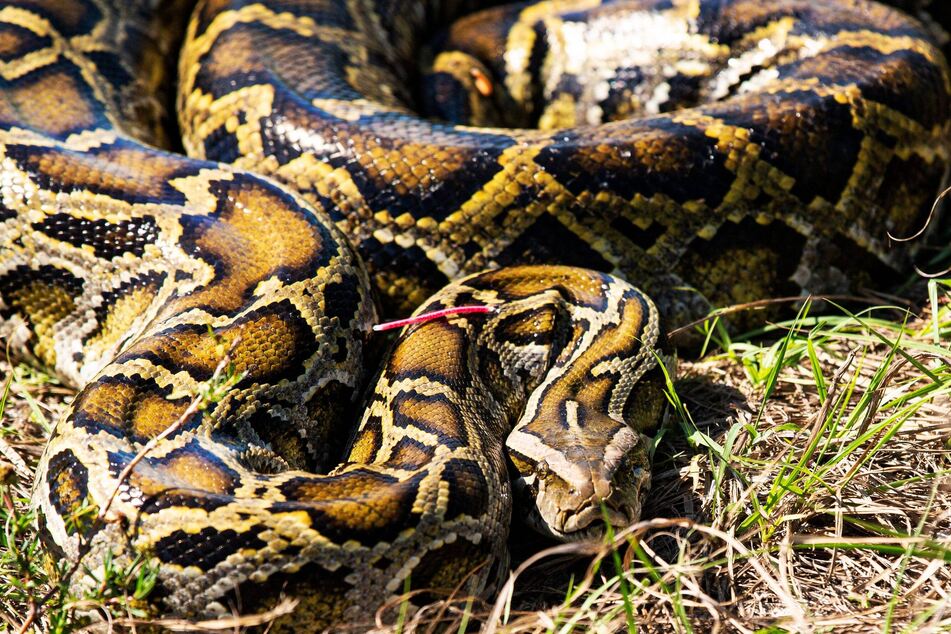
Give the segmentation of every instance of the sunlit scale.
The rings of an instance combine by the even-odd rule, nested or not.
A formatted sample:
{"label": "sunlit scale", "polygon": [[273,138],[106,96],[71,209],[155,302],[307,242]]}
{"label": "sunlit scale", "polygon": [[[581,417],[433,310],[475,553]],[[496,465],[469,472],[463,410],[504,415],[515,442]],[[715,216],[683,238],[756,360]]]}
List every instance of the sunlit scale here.
{"label": "sunlit scale", "polygon": [[[34,495],[45,537],[76,567],[71,582],[77,595],[99,584],[105,568],[148,559],[159,571],[148,605],[158,614],[202,618],[229,614],[237,596],[246,612],[268,609],[285,593],[300,602],[273,630],[312,631],[347,621],[369,626],[376,608],[408,588],[467,594],[487,592],[507,570],[507,533],[514,514],[550,538],[578,539],[638,520],[650,480],[649,439],[664,407],[662,317],[677,326],[717,305],[879,283],[905,264],[910,250],[889,247],[887,235],[911,235],[922,223],[948,165],[951,81],[945,61],[918,24],[883,6],[858,0],[635,0],[510,4],[463,14],[444,0],[199,2],[186,37],[176,83],[148,63],[177,57],[179,1],[155,11],[155,2],[12,1],[0,13],[0,335],[13,352],[43,365],[79,390],[43,455]],[[162,87],[179,84],[178,117],[188,158],[151,147],[165,139]],[[367,390],[369,360],[398,326],[403,328]]]}

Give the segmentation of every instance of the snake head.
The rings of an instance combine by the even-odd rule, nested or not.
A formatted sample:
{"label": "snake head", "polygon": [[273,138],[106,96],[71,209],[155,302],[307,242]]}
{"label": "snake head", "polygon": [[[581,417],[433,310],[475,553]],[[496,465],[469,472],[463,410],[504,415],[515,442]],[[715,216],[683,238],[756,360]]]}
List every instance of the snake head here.
{"label": "snake head", "polygon": [[662,373],[657,365],[639,378],[631,389],[619,421],[608,415],[602,407],[587,407],[574,400],[562,399],[556,407],[538,407],[533,416],[519,423],[506,440],[508,454],[519,473],[514,484],[530,512],[526,520],[535,530],[565,541],[603,536],[606,522],[617,529],[629,526],[640,519],[643,498],[650,486],[650,439],[640,431],[651,432],[661,420],[665,406]]}
{"label": "snake head", "polygon": [[432,67],[423,79],[426,87],[421,105],[426,114],[441,120],[456,124],[491,126],[501,124],[501,116],[495,99],[496,86],[490,69],[474,56],[458,51],[446,51],[436,56]]}
{"label": "snake head", "polygon": [[588,421],[588,425],[606,434],[592,433],[591,443],[577,436],[557,450],[548,447],[528,431],[516,430],[508,439],[509,454],[520,474],[516,481],[516,488],[526,500],[523,508],[531,509],[525,521],[537,531],[563,541],[572,541],[592,537],[600,537],[604,532],[606,522],[617,528],[629,526],[640,518],[642,500],[650,485],[649,439],[626,425],[604,417],[600,422]]}

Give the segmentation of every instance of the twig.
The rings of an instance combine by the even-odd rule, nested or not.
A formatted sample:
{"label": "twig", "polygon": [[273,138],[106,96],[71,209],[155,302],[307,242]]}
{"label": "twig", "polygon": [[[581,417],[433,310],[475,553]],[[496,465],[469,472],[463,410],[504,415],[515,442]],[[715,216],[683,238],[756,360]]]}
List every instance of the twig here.
{"label": "twig", "polygon": [[942,199],[951,192],[951,187],[948,187],[939,194],[938,195],[933,203],[928,216],[920,229],[909,236],[902,238],[894,236],[891,232],[887,232],[889,239],[896,242],[906,242],[914,240],[919,237],[925,232],[932,222],[938,206]]}
{"label": "twig", "polygon": [[298,599],[285,598],[270,610],[255,614],[226,617],[208,620],[196,621],[181,619],[119,619],[114,622],[118,625],[140,625],[157,626],[178,631],[221,631],[260,626],[268,624],[283,616],[291,614],[299,603]]}

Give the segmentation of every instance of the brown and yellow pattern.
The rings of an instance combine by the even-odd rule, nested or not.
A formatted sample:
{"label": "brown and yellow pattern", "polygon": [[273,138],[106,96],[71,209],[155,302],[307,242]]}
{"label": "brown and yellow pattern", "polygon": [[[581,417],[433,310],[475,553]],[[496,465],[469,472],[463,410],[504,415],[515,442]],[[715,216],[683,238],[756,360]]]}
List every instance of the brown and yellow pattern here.
{"label": "brown and yellow pattern", "polygon": [[[161,90],[175,37],[183,1],[17,0],[0,6],[0,337],[81,390],[43,455],[34,498],[50,543],[70,559],[90,544],[79,585],[90,584],[109,556],[123,563],[142,555],[160,567],[155,608],[185,617],[227,614],[236,595],[247,610],[266,606],[282,592],[298,597],[302,606],[279,626],[296,631],[369,618],[367,608],[411,587],[480,592],[504,570],[513,496],[533,526],[563,539],[597,532],[604,507],[613,524],[634,522],[650,478],[646,434],[661,414],[660,315],[679,321],[709,305],[789,292],[845,290],[849,273],[899,270],[909,254],[889,247],[887,236],[910,233],[921,224],[950,160],[951,75],[922,26],[895,10],[864,0],[622,0],[563,0],[485,8],[474,2],[435,0],[205,0],[194,10],[180,60],[178,114],[188,158],[166,151]],[[387,313],[407,312],[448,281],[419,311],[478,304],[492,310],[420,323],[405,329],[381,368],[355,433],[349,431],[363,388],[377,292]],[[217,402],[199,411],[118,479],[144,446],[182,416],[229,349],[240,380]],[[419,116],[413,77],[436,89],[427,107],[443,120]],[[118,487],[104,524],[76,520],[82,508],[102,509]],[[621,278],[642,284],[656,296],[659,309]]]}
{"label": "brown and yellow pattern", "polygon": [[[870,2],[643,0],[608,2],[581,0],[505,5],[467,16],[449,29],[430,82],[449,105],[434,112],[458,125],[418,117],[412,84],[427,37],[472,7],[465,3],[392,0],[359,10],[348,4],[221,2],[203,4],[191,26],[181,62],[180,121],[189,153],[264,172],[294,187],[311,203],[328,211],[364,258],[387,308],[404,311],[457,275],[520,262],[573,264],[623,275],[662,297],[663,311],[679,322],[706,310],[706,299],[721,305],[749,299],[750,285],[733,283],[746,275],[760,295],[846,291],[850,269],[902,269],[909,252],[891,247],[887,235],[907,235],[920,225],[942,180],[949,157],[949,75],[943,56],[922,27],[894,9]],[[732,242],[768,243],[780,261],[760,265],[721,248]],[[699,269],[688,256],[701,250],[707,253]],[[860,259],[829,256],[836,250],[863,255]]]}

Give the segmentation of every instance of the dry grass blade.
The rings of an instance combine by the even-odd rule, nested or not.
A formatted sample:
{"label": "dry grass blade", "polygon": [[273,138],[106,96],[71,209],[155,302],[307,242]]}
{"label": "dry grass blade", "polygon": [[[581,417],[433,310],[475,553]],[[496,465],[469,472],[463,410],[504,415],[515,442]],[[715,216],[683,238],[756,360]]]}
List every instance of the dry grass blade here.
{"label": "dry grass blade", "polygon": [[145,625],[162,628],[172,631],[202,631],[209,632],[232,631],[239,631],[243,629],[268,625],[281,617],[292,613],[298,604],[297,600],[285,598],[274,607],[262,613],[225,617],[212,620],[192,621],[181,619],[117,619],[112,623],[121,627],[134,627],[138,625]]}

